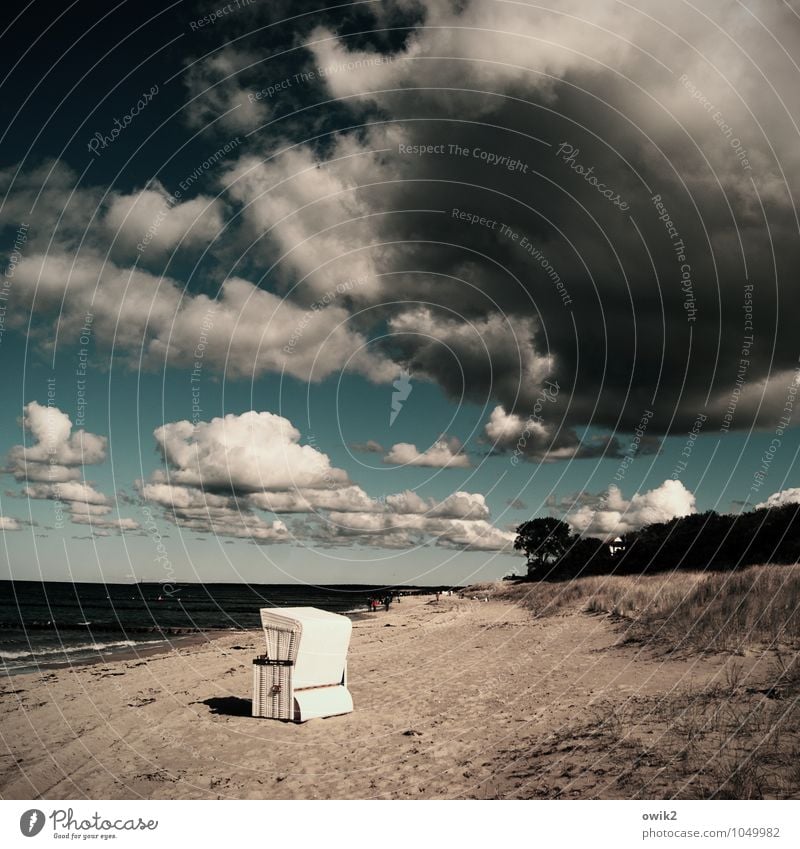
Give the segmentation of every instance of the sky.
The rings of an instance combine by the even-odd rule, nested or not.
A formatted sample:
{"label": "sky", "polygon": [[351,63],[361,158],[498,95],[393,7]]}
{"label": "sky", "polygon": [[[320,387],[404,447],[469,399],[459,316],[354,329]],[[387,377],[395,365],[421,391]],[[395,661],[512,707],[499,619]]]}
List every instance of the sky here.
{"label": "sky", "polygon": [[34,3],[4,11],[0,151],[0,354],[0,579],[446,584],[496,578],[525,566],[512,546],[518,523],[554,515],[580,534],[604,538],[700,511],[734,512],[800,500],[798,289],[799,66],[800,16],[792,3],[761,0],[687,2],[420,0],[320,4],[300,2]]}

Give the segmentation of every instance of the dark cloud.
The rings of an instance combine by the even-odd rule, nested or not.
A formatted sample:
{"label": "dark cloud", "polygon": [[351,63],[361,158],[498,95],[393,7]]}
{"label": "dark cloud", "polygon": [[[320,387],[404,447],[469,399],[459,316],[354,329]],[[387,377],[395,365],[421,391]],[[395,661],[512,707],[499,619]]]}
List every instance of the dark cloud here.
{"label": "dark cloud", "polygon": [[[717,427],[735,383],[744,340],[750,335],[743,308],[751,300],[759,341],[748,355],[747,384],[766,381],[767,401],[756,414],[757,403],[734,416],[733,428],[767,425],[781,407],[769,381],[785,382],[798,358],[790,334],[778,331],[796,308],[796,288],[774,282],[792,277],[798,261],[797,223],[788,187],[798,165],[793,117],[798,98],[790,85],[795,73],[789,58],[768,45],[775,36],[791,50],[800,35],[794,15],[787,7],[761,6],[751,15],[734,3],[717,3],[708,19],[649,3],[617,30],[632,46],[592,26],[617,17],[616,3],[569,3],[577,19],[530,9],[505,12],[496,4],[465,3],[458,6],[424,4],[428,22],[463,27],[449,34],[462,59],[395,62],[329,78],[330,92],[348,98],[356,118],[391,122],[363,133],[363,149],[390,148],[373,162],[376,185],[359,193],[367,207],[393,211],[375,230],[382,239],[419,240],[393,261],[384,294],[402,302],[424,301],[440,320],[433,334],[427,322],[415,338],[411,321],[386,345],[395,355],[437,381],[453,398],[494,399],[525,416],[540,387],[525,371],[525,357],[508,356],[506,344],[447,349],[453,309],[466,324],[501,315],[511,328],[528,319],[537,356],[554,359],[551,372],[569,392],[565,423],[631,431],[650,408],[654,433],[683,427],[708,408]],[[344,38],[337,51],[315,46],[318,57],[355,63],[373,55]],[[435,55],[436,28],[416,33],[409,56]],[[517,24],[516,37],[503,34],[493,55],[488,9],[504,34]],[[520,51],[526,45],[529,70],[497,64]],[[541,30],[554,32],[565,49],[551,49],[535,39]],[[394,84],[406,91],[361,95]],[[409,306],[387,307],[390,316],[406,316]],[[506,157],[509,167],[489,164],[489,156]],[[568,54],[576,44],[588,47],[582,58]],[[402,209],[439,210],[435,213],[393,214]],[[755,79],[754,54],[766,79]],[[414,152],[420,145],[432,146],[424,156]],[[453,209],[476,216],[472,224]],[[735,30],[736,43],[719,33]]]}
{"label": "dark cloud", "polygon": [[350,446],[351,450],[361,453],[373,453],[382,454],[386,451],[381,444],[374,440],[370,439],[362,443],[351,443]]}
{"label": "dark cloud", "polygon": [[[638,452],[657,451],[658,437],[690,427],[700,413],[709,414],[707,429],[729,428],[773,427],[793,386],[798,351],[789,323],[800,307],[794,279],[800,256],[793,184],[800,168],[796,121],[800,103],[792,57],[800,45],[800,26],[790,6],[718,0],[702,11],[648,0],[633,10],[610,0],[567,0],[555,9],[489,2],[396,2],[317,11],[305,4],[268,4],[230,16],[199,36],[182,80],[188,95],[182,118],[192,129],[237,107],[208,131],[222,138],[265,123],[214,171],[218,201],[203,195],[209,229],[224,214],[226,227],[209,248],[220,286],[232,266],[242,280],[225,280],[222,316],[245,314],[260,323],[275,306],[269,292],[288,297],[282,329],[304,326],[306,309],[316,309],[320,327],[297,340],[305,355],[288,361],[296,376],[314,381],[309,362],[350,367],[378,383],[393,379],[395,362],[438,384],[448,396],[526,419],[533,413],[546,380],[562,386],[542,431],[521,452],[531,460],[625,455],[630,436],[646,412],[653,412]],[[98,203],[102,212],[86,243],[97,250],[114,208],[136,203],[143,219],[124,222],[133,240],[158,198],[133,190],[101,200],[96,188],[73,192],[76,175],[59,166],[50,178],[38,221],[53,225],[68,207],[53,244],[66,256]],[[181,359],[180,345],[204,303],[187,296],[178,307],[179,284],[156,273],[151,250],[141,287],[159,287],[161,311],[126,317],[132,339],[151,338],[156,355]],[[250,329],[232,345],[237,374],[278,370],[287,339],[266,333],[258,355],[250,349]],[[210,230],[186,229],[195,207],[178,205],[158,237],[164,250],[192,231],[203,245]],[[47,174],[31,170],[9,195],[12,223]],[[46,310],[60,303],[63,264],[44,269]],[[124,279],[123,240],[111,252],[120,267],[104,270],[104,286],[113,294]],[[93,270],[71,286],[80,293],[99,276]],[[330,301],[321,301],[344,280],[357,281]],[[495,451],[512,450],[517,440],[490,440]],[[40,276],[32,258],[20,281]],[[9,188],[13,169],[0,174],[0,187]],[[327,330],[342,327],[325,353]]]}

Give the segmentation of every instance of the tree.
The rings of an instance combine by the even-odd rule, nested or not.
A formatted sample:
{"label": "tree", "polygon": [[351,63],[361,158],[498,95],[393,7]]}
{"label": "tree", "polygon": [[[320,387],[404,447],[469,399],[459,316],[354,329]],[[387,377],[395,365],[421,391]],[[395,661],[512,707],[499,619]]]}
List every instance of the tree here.
{"label": "tree", "polygon": [[556,562],[562,557],[569,547],[571,539],[571,532],[569,527],[565,522],[552,518],[537,518],[523,523],[517,529],[517,536],[514,543],[514,549],[523,551],[527,557],[527,573],[529,578],[534,576],[537,570],[541,571],[548,562]]}

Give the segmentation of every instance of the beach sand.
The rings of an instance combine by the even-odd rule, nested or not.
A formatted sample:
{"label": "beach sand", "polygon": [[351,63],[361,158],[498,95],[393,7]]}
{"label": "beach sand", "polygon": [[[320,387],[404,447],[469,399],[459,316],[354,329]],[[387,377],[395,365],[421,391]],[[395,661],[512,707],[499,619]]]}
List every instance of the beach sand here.
{"label": "beach sand", "polygon": [[262,632],[241,632],[177,648],[172,653],[7,678],[0,683],[0,794],[4,798],[201,798],[615,798],[680,796],[680,781],[655,754],[673,721],[670,704],[683,693],[723,679],[729,659],[722,656],[665,659],[623,643],[612,619],[576,612],[540,619],[506,601],[416,597],[355,622],[348,662],[355,713],[298,725],[250,717],[253,656],[264,651]]}

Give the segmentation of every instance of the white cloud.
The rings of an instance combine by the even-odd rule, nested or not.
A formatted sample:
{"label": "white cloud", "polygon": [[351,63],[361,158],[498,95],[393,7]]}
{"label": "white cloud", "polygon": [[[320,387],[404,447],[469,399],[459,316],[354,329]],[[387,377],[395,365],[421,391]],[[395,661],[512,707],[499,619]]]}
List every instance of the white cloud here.
{"label": "white cloud", "polygon": [[440,546],[479,550],[503,550],[513,543],[516,534],[499,529],[488,522],[489,512],[483,494],[458,491],[438,502],[432,499],[423,499],[411,490],[387,497],[385,510],[366,513],[331,512],[329,523],[320,530],[321,537],[330,540],[345,539],[379,547],[408,547],[430,543]]}
{"label": "white cloud", "polygon": [[527,430],[533,439],[544,445],[549,435],[544,423],[531,419],[525,419],[514,413],[507,413],[503,405],[498,405],[492,412],[488,421],[485,426],[485,433],[489,440],[496,446],[504,449],[513,448]]}
{"label": "white cloud", "polygon": [[71,521],[77,524],[90,525],[93,531],[97,531],[97,535],[104,536],[108,535],[105,531],[135,531],[140,529],[140,523],[133,519],[125,517],[111,518],[99,518],[95,515],[91,513],[85,513],[79,509],[71,511],[70,517]]}
{"label": "white cloud", "polygon": [[[15,271],[21,301],[41,314],[58,313],[61,337],[78,339],[88,311],[94,316],[91,328],[93,338],[106,347],[114,346],[131,365],[160,368],[166,361],[175,366],[191,366],[201,355],[208,366],[231,377],[250,377],[282,371],[304,380],[321,380],[345,368],[365,375],[373,381],[391,381],[397,368],[384,356],[367,350],[365,336],[349,326],[349,312],[335,299],[305,307],[265,290],[241,278],[229,278],[223,283],[218,300],[186,293],[177,281],[142,270],[127,270],[89,255],[73,266],[73,258],[63,254],[25,256]],[[22,309],[14,315],[17,326],[25,324]],[[45,347],[51,344],[52,333],[41,336]]]}
{"label": "white cloud", "polygon": [[365,337],[349,325],[349,313],[335,298],[327,305],[314,305],[308,308],[264,290],[241,278],[229,278],[223,285],[219,300],[214,302],[202,295],[184,298],[180,309],[167,326],[157,328],[157,337],[151,342],[149,360],[155,364],[166,356],[174,365],[190,365],[196,358],[195,352],[202,336],[204,361],[219,370],[224,367],[230,377],[251,377],[267,372],[285,372],[301,379],[319,381],[345,368],[377,381],[389,381],[397,368],[381,355],[367,352]]}
{"label": "white cloud", "polygon": [[17,445],[10,449],[6,471],[14,475],[17,481],[26,483],[21,494],[29,499],[53,501],[64,505],[73,523],[90,525],[94,528],[119,531],[140,529],[139,523],[134,519],[108,517],[115,506],[110,499],[83,478],[83,466],[100,464],[106,459],[107,438],[81,430],[75,431],[68,415],[55,406],[48,406],[32,401],[24,407],[21,425],[34,437],[32,446]]}
{"label": "white cloud", "polygon": [[287,492],[264,492],[254,493],[248,498],[251,504],[261,509],[275,513],[310,513],[322,510],[334,510],[348,512],[370,511],[379,509],[379,502],[370,498],[362,488],[354,485],[333,489],[317,489],[313,488]]}
{"label": "white cloud", "polygon": [[166,519],[184,529],[221,536],[250,539],[261,543],[290,541],[285,524],[279,520],[268,522],[253,512],[250,496],[224,495],[207,492],[198,487],[173,485],[159,482],[136,481],[136,488],[143,499],[162,506]]}
{"label": "white cloud", "polygon": [[186,420],[164,425],[155,430],[154,435],[160,451],[171,469],[168,476],[171,481],[208,490],[223,490],[239,492],[274,491],[342,486],[349,482],[343,470],[332,467],[326,455],[309,445],[299,445],[300,433],[286,418],[267,412],[250,411],[239,415],[231,414],[194,425]]}
{"label": "white cloud", "polygon": [[300,433],[287,419],[268,412],[252,411],[193,425],[187,421],[165,424],[153,433],[168,468],[155,471],[149,481],[138,481],[136,487],[142,498],[163,507],[165,517],[180,527],[219,535],[253,539],[258,542],[285,542],[293,538],[288,528],[281,520],[267,521],[256,512],[310,514],[311,518],[297,524],[294,530],[302,538],[333,544],[349,541],[383,548],[432,543],[445,546],[489,550],[505,549],[513,540],[513,534],[497,529],[488,522],[490,514],[483,494],[458,491],[439,501],[408,490],[379,499],[370,498],[362,488],[350,482],[345,472],[332,466],[328,457],[314,447],[300,445]]}
{"label": "white cloud", "polygon": [[[593,443],[582,444],[572,430],[563,427],[559,430],[543,421],[542,416],[543,409],[549,402],[537,400],[533,406],[535,413],[525,418],[515,413],[507,413],[502,405],[496,406],[485,426],[484,431],[493,451],[500,453],[512,453],[518,458],[535,461],[546,462],[576,458],[580,456],[596,456],[601,447]],[[547,398],[543,393],[539,398]]]}
{"label": "white cloud", "polygon": [[[124,269],[95,255],[85,254],[78,259],[67,253],[52,252],[46,254],[32,253],[24,255],[16,270],[15,279],[19,305],[31,308],[40,317],[57,315],[60,337],[78,340],[88,312],[93,316],[91,331],[95,340],[138,359],[139,351],[144,343],[146,352],[149,338],[166,333],[181,303],[182,289],[175,281],[142,270]],[[48,325],[40,332],[41,342],[46,349],[52,343],[52,325]],[[25,323],[25,310],[18,309],[15,318],[18,325]]]}
{"label": "white cloud", "polygon": [[147,188],[129,195],[115,195],[111,201],[103,222],[110,235],[123,247],[131,250],[141,245],[145,253],[151,251],[159,253],[181,246],[205,245],[216,237],[223,224],[222,205],[219,200],[201,195],[181,203],[171,203],[169,194],[159,182],[155,181]]}
{"label": "white cloud", "polygon": [[[454,520],[438,527],[436,541],[439,546],[460,549],[490,551],[501,551],[510,549],[516,536],[515,532],[502,530],[483,520],[469,521],[460,521]],[[434,532],[434,528],[429,528],[429,532]]]}
{"label": "white cloud", "polygon": [[309,512],[325,507],[366,509],[371,503],[360,488],[350,485],[345,472],[332,466],[327,456],[311,446],[299,444],[301,434],[286,418],[267,412],[250,411],[239,415],[232,414],[195,425],[187,421],[166,424],[154,430],[154,437],[168,467],[153,474],[149,482],[137,482],[141,497],[164,506],[166,518],[182,527],[218,535],[252,539],[259,542],[280,542],[289,540],[286,524],[279,520],[268,522],[255,513],[256,509],[274,512]]}
{"label": "white cloud", "polygon": [[479,493],[471,493],[463,491],[455,491],[439,502],[432,498],[425,499],[412,490],[407,490],[387,496],[385,500],[387,510],[391,513],[399,515],[416,514],[424,514],[431,517],[454,519],[488,519],[490,514],[483,495]]}
{"label": "white cloud", "polygon": [[319,160],[309,146],[290,149],[269,160],[245,155],[223,175],[220,183],[232,199],[246,205],[241,215],[254,239],[269,235],[263,244],[267,249],[274,245],[280,250],[281,262],[278,268],[293,285],[299,277],[303,280],[303,287],[318,296],[335,291],[337,285],[348,280],[356,282],[349,294],[354,300],[375,296],[380,292],[374,260],[380,249],[370,246],[376,241],[378,222],[370,216],[371,208],[359,195],[357,189],[362,177],[366,183],[373,178],[375,165],[369,154],[355,139],[342,137],[327,160]]}
{"label": "white cloud", "polygon": [[[159,482],[148,482],[136,481],[136,489],[144,499],[178,511],[206,508],[220,508],[229,509],[235,506],[235,501],[232,496],[215,494],[191,487],[175,485]],[[160,473],[155,478],[161,477]]]}
{"label": "white cloud", "polygon": [[88,483],[76,481],[70,481],[62,483],[34,483],[23,488],[23,495],[29,498],[35,499],[58,500],[72,502],[82,505],[87,510],[89,505],[103,508],[101,512],[106,512],[110,510],[107,497]]}
{"label": "white cloud", "polygon": [[247,539],[265,543],[289,542],[290,538],[285,523],[279,520],[268,522],[247,510],[226,510],[214,509],[212,510],[182,511],[176,515],[175,523],[183,528],[213,535]]}
{"label": "white cloud", "polygon": [[[486,439],[495,453],[510,453],[515,464],[521,459],[528,461],[550,463],[555,461],[597,457],[616,458],[623,456],[619,438],[606,434],[580,438],[573,429],[561,423],[545,423],[544,418],[550,404],[556,402],[557,394],[552,388],[558,384],[547,381],[545,386],[530,404],[531,414],[525,418],[515,413],[507,413],[502,404],[494,408],[484,428]],[[652,453],[658,447],[659,442],[642,438],[637,444],[637,453]]]}
{"label": "white cloud", "polygon": [[68,512],[68,518],[75,524],[88,525],[100,535],[109,535],[101,531],[134,531],[140,529],[140,523],[132,518],[111,516],[116,506],[110,499],[87,482],[69,481],[62,483],[33,483],[23,488],[22,495],[30,499],[47,500],[62,504]]}
{"label": "white cloud", "polygon": [[11,517],[0,515],[0,532],[13,531],[21,530],[21,525],[19,521]]}
{"label": "white cloud", "polygon": [[[254,508],[274,513],[311,513],[319,510],[364,511],[381,509],[379,503],[368,496],[360,487],[353,485],[335,489],[299,489],[287,491],[243,491],[230,495],[221,495],[190,486],[183,486],[157,482],[137,482],[137,489],[143,498],[177,511],[205,508],[245,509]],[[153,477],[160,478],[161,472]]]}
{"label": "white cloud", "polygon": [[490,514],[483,495],[479,493],[470,493],[462,491],[458,491],[453,493],[434,505],[430,512],[431,516],[443,518],[462,519],[487,519]]}
{"label": "white cloud", "polygon": [[433,505],[433,501],[424,499],[415,492],[411,490],[405,490],[401,492],[388,495],[385,500],[386,505],[389,510],[398,514],[411,513],[424,513],[430,510]]}
{"label": "white cloud", "polygon": [[[546,94],[552,89],[555,77],[586,67],[597,70],[602,62],[617,67],[633,48],[625,40],[641,27],[642,17],[621,7],[615,0],[562,0],[552,13],[540,6],[534,8],[521,4],[489,4],[475,0],[457,4],[425,0],[417,5],[424,10],[424,24],[409,37],[404,50],[394,55],[392,62],[375,64],[376,53],[346,49],[344,40],[335,39],[330,31],[320,28],[311,34],[312,48],[319,66],[332,69],[325,77],[330,92],[337,97],[361,96],[370,99],[370,92],[412,86],[431,87],[431,96],[451,110],[466,102],[474,116],[482,101],[458,92],[466,87],[491,91],[504,90],[523,83],[527,91],[538,90]],[[441,61],[441,57],[466,57],[464,62]],[[484,108],[493,108],[491,99]]]}
{"label": "white cloud", "polygon": [[779,507],[785,506],[791,504],[796,504],[800,503],[800,488],[790,488],[772,494],[763,502],[756,505],[756,509]]}
{"label": "white cloud", "polygon": [[468,520],[439,518],[413,513],[403,513],[359,514],[334,512],[330,514],[330,521],[321,534],[332,539],[343,538],[353,542],[380,547],[410,547],[431,542],[439,546],[478,550],[504,550],[512,545],[515,537],[513,532],[501,530],[482,519],[472,519]]}
{"label": "white cloud", "polygon": [[110,499],[87,482],[68,481],[63,483],[33,483],[23,488],[22,495],[30,499],[47,500],[63,504],[67,510],[70,521],[76,524],[89,525],[101,535],[100,531],[134,531],[140,529],[140,523],[132,518],[111,516],[115,506]]}
{"label": "white cloud", "polygon": [[617,486],[611,484],[605,497],[601,496],[596,504],[584,504],[577,509],[564,515],[564,519],[574,531],[586,536],[602,538],[638,530],[649,524],[666,522],[674,518],[690,515],[696,512],[694,494],[679,481],[667,479],[660,486],[643,493],[637,493],[630,500],[626,500]]}
{"label": "white cloud", "polygon": [[462,452],[461,442],[456,438],[450,438],[442,437],[426,450],[421,452],[415,445],[408,443],[396,443],[383,458],[384,463],[391,464],[441,468],[449,467],[462,468],[469,468],[470,464],[468,456]]}
{"label": "white cloud", "polygon": [[31,446],[17,445],[10,449],[8,457],[8,470],[18,481],[63,482],[77,480],[81,475],[81,466],[103,463],[106,455],[107,439],[90,433],[82,429],[73,432],[71,418],[56,407],[43,405],[33,400],[23,408],[22,426],[34,438]]}

